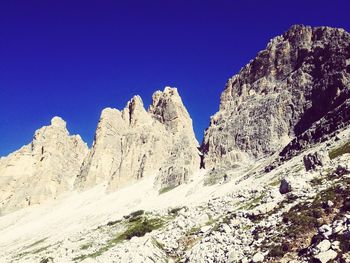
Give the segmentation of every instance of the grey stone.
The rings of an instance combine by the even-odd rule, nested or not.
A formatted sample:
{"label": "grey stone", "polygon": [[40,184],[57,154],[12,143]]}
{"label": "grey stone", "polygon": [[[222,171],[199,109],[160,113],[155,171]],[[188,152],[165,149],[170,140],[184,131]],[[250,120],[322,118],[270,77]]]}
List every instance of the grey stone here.
{"label": "grey stone", "polygon": [[229,79],[221,96],[219,111],[211,118],[210,125],[206,131],[201,148],[204,154],[204,163],[207,169],[220,164],[224,166],[267,156],[280,151],[281,158],[289,158],[306,147],[311,143],[318,141],[350,122],[350,94],[348,90],[348,84],[350,80],[349,70],[346,61],[350,54],[348,47],[350,42],[350,35],[342,29],[326,27],[312,27],[297,25],[290,28],[286,33],[271,40],[265,49],[259,52],[256,58],[242,68],[238,74]]}
{"label": "grey stone", "polygon": [[313,153],[311,153],[304,156],[303,159],[304,164],[306,171],[314,170],[319,166],[323,166],[326,161],[325,162],[326,157],[317,152]]}
{"label": "grey stone", "polygon": [[292,188],[290,182],[286,179],[282,179],[281,181],[279,190],[281,194],[285,194],[291,192],[292,190]]}

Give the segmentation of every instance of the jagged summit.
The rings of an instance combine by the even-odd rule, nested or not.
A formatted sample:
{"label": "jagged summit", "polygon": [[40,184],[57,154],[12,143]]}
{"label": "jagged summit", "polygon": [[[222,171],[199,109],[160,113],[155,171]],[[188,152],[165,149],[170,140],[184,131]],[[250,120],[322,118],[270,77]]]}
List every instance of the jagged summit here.
{"label": "jagged summit", "polygon": [[[73,191],[46,205],[22,210],[0,218],[0,259],[9,262],[185,262],[350,262],[349,242],[350,224],[350,35],[342,29],[296,25],[283,34],[271,40],[266,47],[237,74],[228,81],[221,97],[220,109],[212,118],[203,142],[200,162],[191,119],[176,88],[167,87],[154,93],[150,107],[146,110],[140,97],[135,95],[122,110],[107,108],[102,110],[93,145],[89,151],[79,136],[70,136],[62,118],[54,117],[49,125],[36,130],[32,143],[0,160],[0,188],[1,212],[7,212],[58,197],[61,193]],[[82,193],[74,189],[89,190]],[[206,167],[199,171],[199,165]]]}
{"label": "jagged summit", "polygon": [[56,127],[65,128],[66,128],[66,122],[60,117],[56,116],[52,118],[51,121],[51,125]]}
{"label": "jagged summit", "polygon": [[157,91],[152,95],[153,100],[147,112],[144,107],[142,100],[139,96],[135,96],[128,102],[126,107],[121,111],[114,109],[107,109],[103,110],[97,129],[92,149],[83,164],[81,172],[76,181],[76,188],[85,189],[100,183],[107,183],[110,191],[151,175],[158,175],[157,183],[162,187],[171,185],[175,186],[187,180],[199,166],[199,157],[197,149],[198,143],[195,138],[190,117],[181,100],[180,96],[175,88],[166,87],[163,92]]}
{"label": "jagged summit", "polygon": [[295,137],[306,131],[317,121],[324,117],[329,111],[333,110],[349,98],[350,48],[349,49],[350,35],[342,29],[296,25],[291,27],[287,32],[271,40],[265,50],[260,51],[252,61],[240,70],[238,74],[229,79],[221,96],[220,109],[211,119],[211,123],[205,134],[202,149],[205,155],[204,160],[208,168],[220,163],[227,165],[237,162],[264,157],[274,153],[286,145]]}
{"label": "jagged summit", "polygon": [[163,92],[157,91],[153,94],[152,98],[152,102],[148,110],[149,113],[156,119],[165,125],[167,129],[175,133],[184,130],[194,135],[193,130],[192,121],[189,115],[176,88],[166,87]]}
{"label": "jagged summit", "polygon": [[1,206],[0,207],[0,213],[5,213],[31,205],[43,203],[48,200],[56,198],[59,194],[73,190],[73,183],[80,170],[80,166],[88,150],[87,145],[81,139],[79,135],[74,135],[70,136],[66,128],[66,123],[59,117],[54,117],[51,121],[51,125],[42,127],[36,131],[30,144],[24,146],[19,150],[0,160],[0,177],[2,185],[0,193]]}

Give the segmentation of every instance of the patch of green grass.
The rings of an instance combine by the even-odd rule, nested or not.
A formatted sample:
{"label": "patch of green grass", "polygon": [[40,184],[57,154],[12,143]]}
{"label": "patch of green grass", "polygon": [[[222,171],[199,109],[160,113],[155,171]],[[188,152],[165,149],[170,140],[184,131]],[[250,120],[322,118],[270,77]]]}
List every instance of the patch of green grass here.
{"label": "patch of green grass", "polygon": [[274,187],[278,186],[280,184],[281,180],[279,179],[277,179],[268,184],[269,186]]}
{"label": "patch of green grass", "polygon": [[250,225],[241,225],[240,227],[242,231],[248,231],[253,227]]}
{"label": "patch of green grass", "polygon": [[145,212],[144,210],[138,210],[136,211],[135,211],[131,213],[130,212],[130,217],[135,217],[143,215]]}
{"label": "patch of green grass", "polygon": [[332,149],[329,151],[329,155],[330,159],[334,159],[335,158],[346,153],[350,153],[350,141],[341,146],[337,148]]}
{"label": "patch of green grass", "polygon": [[120,241],[121,240],[129,240],[133,237],[141,237],[145,235],[145,234],[153,231],[154,230],[158,229],[163,226],[164,223],[163,220],[156,218],[151,219],[143,218],[145,219],[135,222],[135,224],[131,224],[127,230],[119,236]]}
{"label": "patch of green grass", "polygon": [[195,226],[193,227],[188,231],[188,235],[192,235],[198,233],[199,232],[201,227],[199,226]]}
{"label": "patch of green grass", "polygon": [[251,199],[246,203],[242,205],[239,209],[250,210],[260,205],[261,202],[265,196],[264,192],[263,194],[260,195]]}
{"label": "patch of green grass", "polygon": [[165,250],[164,246],[165,245],[159,242],[159,241],[154,238],[152,238],[152,241],[155,246],[162,250]]}
{"label": "patch of green grass", "polygon": [[122,220],[117,220],[113,221],[109,221],[107,224],[107,226],[113,226],[114,225],[122,222]]}
{"label": "patch of green grass", "polygon": [[297,238],[306,233],[317,227],[318,225],[317,219],[321,217],[323,212],[321,208],[317,207],[313,207],[307,203],[301,203],[293,207],[287,212],[283,213],[283,222],[290,224],[287,231],[286,230],[286,235],[290,238]]}
{"label": "patch of green grass", "polygon": [[162,188],[159,190],[159,194],[163,194],[172,190],[176,188],[178,186],[169,186]]}
{"label": "patch of green grass", "polygon": [[91,247],[92,245],[92,243],[86,243],[88,244],[83,244],[80,248],[81,250],[85,250]]}
{"label": "patch of green grass", "polygon": [[138,220],[132,221],[127,224],[127,229],[123,232],[117,235],[111,239],[103,246],[96,251],[90,254],[83,255],[73,258],[74,261],[81,261],[87,258],[95,258],[101,255],[112,247],[125,240],[129,240],[133,237],[141,237],[150,232],[154,230],[158,229],[164,225],[164,221],[159,218],[151,218],[151,219],[139,217],[138,213],[136,213]]}
{"label": "patch of green grass", "polygon": [[[335,184],[320,192],[315,196],[314,200],[296,204],[289,211],[282,213],[282,223],[280,226],[279,234],[275,236],[276,240],[271,244],[271,240],[268,242],[270,245],[266,248],[270,250],[268,257],[273,258],[277,258],[281,257],[287,252],[295,250],[301,252],[303,249],[300,244],[305,244],[306,237],[310,236],[310,234],[317,233],[317,228],[327,220],[333,220],[339,211],[343,211],[341,207],[350,194],[350,179],[344,178],[340,184]],[[345,237],[346,242],[343,242],[341,234],[338,238],[341,244],[342,250],[346,251],[350,251],[350,245],[348,245],[348,237]],[[329,207],[326,203],[331,200],[335,205],[334,207]]]}
{"label": "patch of green grass", "polygon": [[231,177],[227,175],[225,170],[221,168],[217,168],[210,171],[205,175],[203,185],[206,186],[210,186],[216,184],[217,184],[223,181],[224,179],[225,173],[227,177],[227,182],[230,178]]}

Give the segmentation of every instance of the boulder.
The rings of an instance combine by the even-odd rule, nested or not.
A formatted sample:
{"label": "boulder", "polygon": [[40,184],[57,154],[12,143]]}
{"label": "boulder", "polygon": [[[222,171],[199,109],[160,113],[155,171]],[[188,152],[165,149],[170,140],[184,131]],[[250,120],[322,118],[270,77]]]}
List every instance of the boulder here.
{"label": "boulder", "polygon": [[314,152],[316,153],[310,153],[304,156],[303,159],[304,166],[306,170],[307,171],[314,170],[319,166],[323,166],[329,159],[328,155],[326,154],[321,154],[318,152]]}
{"label": "boulder", "polygon": [[335,250],[330,249],[329,250],[322,252],[321,252],[318,254],[314,256],[314,258],[319,260],[321,263],[325,263],[329,262],[337,257],[337,252],[333,251]]}
{"label": "boulder", "polygon": [[285,194],[291,192],[292,190],[292,188],[290,182],[286,179],[282,179],[280,185],[279,190],[281,194]]}
{"label": "boulder", "polygon": [[256,263],[260,262],[264,262],[264,255],[261,253],[258,253],[254,254],[254,255],[252,259],[253,262]]}

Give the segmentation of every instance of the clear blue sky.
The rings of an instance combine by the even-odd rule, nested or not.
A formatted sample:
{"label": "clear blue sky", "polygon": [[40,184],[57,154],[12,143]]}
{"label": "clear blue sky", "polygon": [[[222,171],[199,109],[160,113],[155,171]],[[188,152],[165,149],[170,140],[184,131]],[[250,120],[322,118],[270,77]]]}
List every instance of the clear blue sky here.
{"label": "clear blue sky", "polygon": [[218,110],[220,95],[228,78],[235,74],[266,45],[269,39],[286,31],[292,24],[323,25],[342,27],[350,31],[350,4],[348,0],[286,1],[212,0],[135,1],[129,0],[120,1],[88,0],[30,1],[0,0],[0,156],[5,155],[30,142],[36,129],[49,123],[52,116],[59,115],[65,119],[72,134],[79,133],[85,141],[91,144],[101,110],[106,107],[122,108],[133,95],[139,93],[148,107],[153,92],[168,85],[177,87],[193,119],[197,137],[201,142],[204,130],[208,125],[210,116]]}

